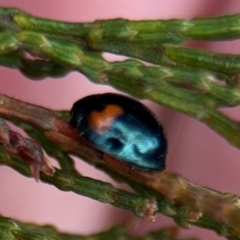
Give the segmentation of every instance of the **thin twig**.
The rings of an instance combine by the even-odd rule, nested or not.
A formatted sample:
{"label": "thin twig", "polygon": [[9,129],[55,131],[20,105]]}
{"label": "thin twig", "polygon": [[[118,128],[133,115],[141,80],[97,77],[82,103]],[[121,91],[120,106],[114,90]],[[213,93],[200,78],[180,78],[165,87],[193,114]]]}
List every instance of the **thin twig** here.
{"label": "thin twig", "polygon": [[[117,176],[123,176],[123,179],[136,184],[144,185],[148,188],[155,190],[159,193],[152,194],[159,202],[159,211],[174,218],[180,224],[186,226],[193,224],[202,226],[213,229],[223,234],[230,239],[238,239],[240,231],[239,225],[240,217],[239,198],[235,195],[222,193],[193,184],[178,174],[167,171],[153,172],[147,171],[143,171],[133,168],[129,173],[129,168],[124,164],[113,158],[107,155],[102,153],[91,146],[84,140],[80,138],[78,131],[66,122],[55,115],[52,111],[1,95],[0,96],[0,115],[5,118],[26,123],[40,130],[47,138],[63,148],[65,151],[73,153],[83,158],[98,167],[103,168],[109,173],[116,172]],[[64,177],[61,172],[57,171],[54,177],[50,177],[41,175],[43,179],[59,187],[58,183],[64,186],[59,188],[68,189],[73,187],[72,183],[77,183],[77,180],[71,181],[75,177],[68,174]],[[166,198],[167,202],[161,201],[162,195]]]}

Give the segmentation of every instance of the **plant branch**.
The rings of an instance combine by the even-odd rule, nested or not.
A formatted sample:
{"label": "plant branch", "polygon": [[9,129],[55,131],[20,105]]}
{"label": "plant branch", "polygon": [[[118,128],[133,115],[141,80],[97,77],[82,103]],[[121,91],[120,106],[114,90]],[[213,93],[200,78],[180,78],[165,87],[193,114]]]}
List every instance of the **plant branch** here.
{"label": "plant branch", "polygon": [[116,40],[112,39],[110,42],[106,41],[94,43],[88,43],[88,49],[92,51],[103,52],[108,52],[127,56],[140,59],[151,63],[164,65],[165,66],[174,66],[194,68],[198,68],[212,71],[216,73],[220,79],[225,78],[222,74],[225,74],[228,78],[228,82],[234,85],[235,84],[234,79],[239,77],[240,59],[240,55],[234,54],[230,54],[216,53],[209,51],[205,51],[201,49],[197,49],[184,47],[178,45],[170,44],[158,44],[160,43],[152,44],[138,44],[130,42]]}
{"label": "plant branch", "polygon": [[231,78],[239,75],[239,71],[240,59],[239,55],[227,54],[220,54],[204,51],[200,49],[196,50],[172,44],[179,44],[192,39],[213,41],[238,39],[240,35],[240,29],[238,22],[240,19],[240,15],[235,15],[204,19],[183,20],[175,19],[170,20],[134,21],[130,21],[123,19],[102,20],[91,23],[69,23],[38,18],[17,9],[5,8],[0,8],[0,17],[2,20],[0,26],[2,30],[9,29],[15,32],[24,31],[28,31],[41,32],[42,34],[58,36],[67,40],[78,42],[85,50],[106,52],[110,52],[135,57],[157,64],[187,66],[197,68],[203,68],[229,75]]}
{"label": "plant branch", "polygon": [[[39,55],[67,68],[74,70],[79,70],[94,82],[104,84],[109,84],[118,89],[140,98],[147,98],[158,103],[189,115],[198,119],[206,123],[230,142],[236,146],[240,147],[240,138],[239,140],[240,127],[239,123],[225,116],[216,109],[222,106],[237,106],[240,102],[240,90],[230,86],[224,86],[218,85],[216,76],[212,73],[206,70],[199,69],[191,72],[187,69],[173,67],[155,66],[146,66],[138,61],[134,60],[128,60],[121,62],[110,63],[103,59],[99,53],[85,52],[75,43],[54,37],[50,37],[34,32],[21,32],[15,35],[11,51],[15,52],[15,42],[24,49]],[[13,35],[3,32],[7,36],[3,37],[11,40]],[[25,68],[26,71],[32,72],[32,68]],[[29,65],[33,64],[29,61]]]}
{"label": "plant branch", "polygon": [[[240,220],[239,198],[235,195],[222,193],[207,188],[201,187],[188,181],[178,174],[167,171],[154,172],[148,171],[142,171],[138,169],[134,169],[130,172],[126,165],[92,147],[90,144],[80,137],[78,131],[56,115],[52,111],[36,106],[29,104],[1,95],[0,98],[0,115],[4,118],[20,122],[26,123],[35,128],[40,129],[43,135],[62,148],[64,152],[74,153],[98,167],[103,169],[112,175],[114,171],[117,177],[126,180],[133,185],[145,185],[145,189],[140,191],[147,193],[157,200],[159,211],[166,215],[173,217],[178,224],[186,227],[193,224],[209,228],[221,233],[229,239],[239,239],[240,228],[238,223]],[[132,210],[138,216],[142,214],[137,211],[144,209],[144,207],[139,207],[138,203],[142,206],[146,203],[146,199],[124,191],[115,189],[109,184],[87,178],[75,178],[74,174],[65,173],[58,169],[52,178],[41,173],[41,179],[54,185],[63,190],[70,190],[80,194],[86,195],[104,202],[108,202],[116,206]],[[5,164],[11,166],[19,171],[25,168],[21,165],[16,167],[14,164],[19,164],[21,161],[11,160],[7,157],[2,156],[1,161]],[[87,185],[82,189],[81,187],[85,182]],[[99,188],[103,190],[99,196]],[[107,195],[101,194],[108,191]],[[151,205],[147,204],[151,210]],[[148,213],[147,210],[142,212]],[[92,184],[90,188],[88,184]],[[149,193],[148,189],[152,189]]]}
{"label": "plant branch", "polygon": [[[130,21],[122,19],[102,20],[91,23],[68,23],[37,18],[17,9],[5,8],[0,8],[0,64],[12,68],[18,68],[22,73],[31,78],[40,79],[49,76],[57,77],[63,76],[69,72],[75,70],[82,73],[95,83],[108,84],[120,90],[139,98],[147,98],[165,106],[184,113],[205,123],[228,140],[232,144],[240,148],[240,123],[229,118],[219,111],[219,107],[232,107],[240,104],[239,75],[240,55],[220,54],[173,45],[181,43],[191,39],[206,40],[232,40],[240,37],[239,15],[225,16],[211,19],[138,21]],[[41,173],[41,179],[65,191],[72,191],[118,207],[130,210],[137,215],[151,221],[155,219],[155,212],[158,211],[173,218],[180,226],[187,227],[192,224],[212,229],[230,239],[240,239],[240,220],[239,197],[235,195],[222,193],[193,184],[178,174],[167,171],[156,172],[144,171],[134,168],[130,171],[126,165],[94,148],[85,140],[80,137],[78,131],[60,117],[63,113],[55,113],[49,110],[0,95],[0,116],[15,122],[37,139],[48,153],[57,159],[61,166],[62,170],[57,170],[53,178]],[[116,178],[124,180],[130,184],[141,196],[116,189],[112,185],[88,178],[82,177],[76,172],[72,159],[67,155],[71,153],[77,155]],[[29,171],[26,165],[15,155],[10,155],[1,149],[1,163],[12,167],[23,174],[29,177]],[[101,55],[102,51],[112,52],[138,58],[162,65],[148,66],[137,60],[128,60],[120,62],[108,62]],[[226,82],[219,85],[219,79]],[[54,153],[51,148],[58,149]],[[99,195],[99,188],[103,190]]]}
{"label": "plant branch", "polygon": [[74,235],[72,234],[59,232],[56,228],[50,225],[40,226],[35,224],[25,223],[12,219],[0,216],[0,238],[3,239],[19,240],[20,239],[37,240],[41,239],[52,240],[92,240],[113,239],[117,240],[121,239],[132,240],[147,240],[151,238],[153,240],[197,240],[194,238],[181,238],[181,239],[177,237],[179,230],[175,227],[169,227],[161,229],[155,232],[150,233],[145,236],[135,237],[130,234],[130,226],[126,225],[121,225],[113,227],[106,231],[87,236],[79,235]]}
{"label": "plant branch", "polygon": [[44,19],[35,17],[20,10],[12,8],[0,8],[0,16],[1,20],[0,29],[27,30],[40,32],[49,34],[54,33],[62,36],[66,36],[76,38],[84,38],[91,42],[92,41],[105,41],[110,39],[114,39],[124,41],[130,41],[134,43],[145,43],[149,44],[158,42],[159,43],[181,43],[190,39],[217,41],[222,40],[232,40],[240,37],[240,29],[239,24],[240,18],[240,14],[204,19],[182,20],[177,19],[163,20],[131,21],[123,19],[103,20],[99,20],[92,23],[69,23]]}
{"label": "plant branch", "polygon": [[[157,209],[157,204],[153,201],[135,194],[130,193],[126,191],[114,188],[111,184],[97,180],[86,177],[83,177],[78,174],[70,172],[66,172],[62,170],[55,169],[54,176],[49,177],[48,175],[41,173],[40,178],[41,180],[54,186],[63,191],[71,191],[77,194],[85,196],[96,200],[104,203],[108,203],[116,207],[122,208],[128,210],[132,212],[136,215],[144,218],[150,221],[154,221]],[[0,163],[10,167],[27,177],[30,177],[31,175],[27,164],[18,157],[14,155],[10,155],[1,148],[0,151]]]}

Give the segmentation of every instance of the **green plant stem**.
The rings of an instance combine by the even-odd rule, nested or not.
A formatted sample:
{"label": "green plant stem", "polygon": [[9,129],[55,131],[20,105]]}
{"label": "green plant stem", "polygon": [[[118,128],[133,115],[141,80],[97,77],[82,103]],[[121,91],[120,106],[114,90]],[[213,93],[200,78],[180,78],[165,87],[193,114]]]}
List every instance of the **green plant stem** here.
{"label": "green plant stem", "polygon": [[[56,228],[50,225],[40,226],[35,224],[25,223],[12,219],[0,216],[0,239],[5,240],[18,240],[22,239],[33,240],[102,240],[111,239],[118,240],[122,239],[131,240],[149,240],[147,239],[156,240],[181,240],[177,236],[178,234],[178,229],[175,227],[169,227],[161,229],[155,232],[148,233],[147,235],[139,237],[135,237],[130,234],[130,226],[126,225],[121,225],[113,227],[106,231],[90,235],[89,236],[77,235],[66,233],[59,232]],[[197,240],[194,238],[180,238],[183,240]]]}
{"label": "green plant stem", "polygon": [[[174,19],[170,20],[138,21],[130,21],[122,19],[104,20],[91,23],[69,23],[44,19],[32,16],[18,9],[4,8],[0,8],[0,18],[3,20],[0,25],[4,29],[35,31],[64,38],[70,41],[77,41],[82,46],[92,51],[105,51],[139,58],[153,63],[160,64],[187,66],[197,68],[203,68],[229,75],[235,75],[239,73],[240,59],[239,55],[227,54],[219,54],[205,51],[198,49],[196,50],[175,45],[191,39],[219,41],[220,40],[229,40],[239,38],[240,34],[240,28],[238,23],[240,20],[240,15],[225,16],[207,19],[181,20]],[[8,44],[5,40],[3,44]]]}
{"label": "green plant stem", "polygon": [[239,74],[240,70],[240,55],[234,54],[226,54],[214,53],[209,51],[205,51],[201,49],[196,49],[178,46],[176,45],[169,45],[165,44],[164,47],[164,53],[170,60],[174,62],[178,65],[191,67],[196,68],[208,69],[217,72],[229,75]]}
{"label": "green plant stem", "polygon": [[[118,189],[114,188],[111,184],[85,177],[82,177],[66,173],[58,169],[53,177],[49,177],[43,174],[40,175],[41,180],[52,185],[53,185],[63,191],[72,191],[78,194],[89,197],[96,200],[113,205],[113,206],[123,208],[131,211],[139,216],[142,214],[141,209],[143,210],[145,205],[149,200],[143,197]],[[190,220],[186,216],[186,207],[174,206],[168,201],[159,198],[158,203],[159,211],[168,216],[173,217],[177,224],[183,227],[188,227],[190,226],[185,224]],[[211,229],[226,237],[230,240],[240,240],[239,236],[232,228],[220,223],[214,221],[210,218],[206,216],[202,216],[198,221],[191,223],[206,228]],[[9,155],[3,152],[1,147],[0,152],[0,163],[10,167],[14,169],[25,176],[30,177],[30,172],[26,163],[22,162],[18,157]],[[21,237],[29,239],[41,239],[41,234],[36,233],[35,235],[28,231],[25,232],[18,228],[19,232],[15,232],[16,236],[14,237]],[[8,236],[8,234],[12,234],[8,226],[2,224],[0,216],[0,236]],[[1,238],[5,240],[10,238]]]}
{"label": "green plant stem", "polygon": [[[5,96],[1,96],[0,115],[8,119],[29,124],[31,127],[36,128],[51,141],[63,148],[65,152],[73,153],[83,158],[118,179],[126,181],[138,191],[141,195],[137,195],[113,188],[112,185],[79,176],[59,169],[53,177],[46,176],[41,173],[41,179],[65,191],[73,191],[78,194],[91,197],[100,201],[109,203],[115,206],[126,209],[130,206],[132,212],[139,216],[150,220],[154,220],[155,210],[173,218],[180,226],[188,227],[192,224],[212,229],[232,240],[239,239],[240,228],[238,223],[240,218],[239,199],[236,195],[223,193],[199,186],[188,181],[178,174],[166,171],[153,172],[143,171],[133,168],[129,173],[129,167],[107,155],[95,149],[79,137],[79,132],[66,122],[58,118],[52,111],[13,99],[9,98]],[[15,156],[10,156],[3,151],[0,160],[3,164],[7,165],[26,175],[29,175],[29,171],[26,165]],[[143,201],[147,199],[155,199],[157,202],[153,200]],[[214,209],[218,209],[217,213]]]}
{"label": "green plant stem", "polygon": [[165,20],[157,20],[131,21],[123,19],[104,20],[96,21],[92,23],[67,23],[44,19],[32,16],[20,10],[12,8],[0,8],[0,16],[1,20],[0,28],[5,29],[18,29],[36,31],[44,33],[55,33],[64,36],[84,38],[94,42],[111,39],[115,39],[129,41],[136,43],[180,43],[189,39],[208,40],[212,41],[217,40],[231,40],[240,37],[240,29],[239,25],[240,19],[240,14],[204,19],[182,20],[177,19]]}
{"label": "green plant stem", "polygon": [[[56,169],[56,171],[53,177],[50,177],[42,173],[40,177],[41,180],[54,186],[63,191],[71,191],[77,194],[85,196],[99,201],[104,203],[108,203],[116,207],[124,209],[131,211],[138,216],[143,216],[144,207],[149,200],[149,199],[140,196],[126,191],[114,188],[111,184],[97,180],[86,177],[82,177],[73,173],[65,172],[66,171]],[[1,146],[0,153],[0,163],[8,166],[16,170],[22,174],[27,177],[31,177],[31,174],[29,170],[28,165],[21,160],[16,156],[11,156],[4,152]]]}
{"label": "green plant stem", "polygon": [[[191,39],[210,40],[226,40],[239,38],[240,29],[239,24],[240,15],[226,16],[210,19],[181,20],[131,21],[121,19],[100,21],[90,23],[74,24],[42,19],[34,17],[16,9],[0,8],[0,64],[5,66],[18,68],[27,76],[39,79],[49,75],[56,76],[62,76],[72,70],[80,71],[95,83],[110,85],[139,98],[147,98],[175,110],[185,113],[202,121],[219,133],[234,145],[240,147],[240,123],[231,119],[219,112],[219,108],[223,106],[232,107],[240,104],[239,76],[239,56],[212,53],[200,50],[193,50],[174,45]],[[179,225],[187,226],[191,223],[212,229],[232,240],[239,239],[239,210],[236,196],[229,196],[206,189],[190,183],[180,176],[166,171],[152,174],[134,171],[123,174],[118,168],[117,173],[134,181],[138,181],[136,189],[140,189],[139,184],[145,184],[149,189],[140,191],[143,195],[148,194],[155,197],[158,202],[159,211],[174,218]],[[59,161],[63,170],[58,170],[53,178],[47,177],[42,174],[40,178],[63,190],[75,192],[126,209],[130,209],[139,216],[144,215],[143,202],[139,205],[138,199],[146,198],[114,189],[111,185],[77,175],[71,159],[64,153],[59,155],[53,154]],[[78,149],[77,138],[74,134],[73,143],[69,137],[69,130],[71,134],[75,131],[47,111],[41,111],[42,115],[37,114],[33,106],[27,105],[26,109],[14,108],[20,104],[1,95],[0,114],[8,119],[26,122],[43,130],[46,137],[62,147],[62,142],[69,147],[69,152],[74,152],[97,165],[102,164],[103,160],[109,163],[114,160],[81,143],[82,148]],[[147,66],[136,60],[129,60],[121,62],[108,62],[100,55],[102,50],[141,58],[165,66]],[[27,166],[16,165],[17,159],[5,156],[1,161],[27,175]],[[106,194],[100,195],[96,190],[88,191],[95,186],[99,187]],[[25,53],[36,55],[39,59],[29,59]],[[222,207],[217,216],[213,211],[215,206]],[[219,78],[227,83],[225,86],[217,83]],[[163,186],[171,186],[175,195]],[[78,186],[84,182],[85,190]],[[52,116],[51,121],[46,122],[46,118]],[[162,201],[162,194],[166,197],[167,201]],[[57,128],[59,123],[63,128]],[[65,141],[59,141],[60,136]],[[45,138],[41,144],[45,145]],[[218,219],[219,213],[222,218]],[[70,146],[69,141],[74,144]]]}
{"label": "green plant stem", "polygon": [[[240,90],[230,86],[221,86],[217,84],[217,79],[215,75],[208,71],[199,69],[192,72],[187,69],[173,67],[155,66],[146,66],[140,62],[135,60],[128,60],[121,62],[110,63],[103,59],[101,55],[97,53],[85,52],[75,43],[53,37],[48,37],[38,33],[32,32],[20,32],[15,37],[23,49],[27,49],[36,54],[55,62],[67,68],[80,71],[95,83],[108,84],[120,90],[128,93],[139,98],[147,98],[158,103],[189,115],[203,121],[233,144],[239,147],[240,143],[239,135],[240,129],[239,124],[218,112],[217,108],[221,106],[237,106],[240,102]],[[13,43],[13,51],[15,51],[15,46]],[[10,34],[9,39],[13,38]],[[225,128],[222,128],[223,124]]]}
{"label": "green plant stem", "polygon": [[47,60],[49,61],[39,59],[35,60],[31,60],[26,58],[21,54],[17,52],[11,52],[13,53],[2,55],[0,55],[0,65],[6,67],[15,69],[19,69],[22,74],[31,79],[38,80],[45,79],[43,78],[50,77],[55,78],[64,77],[70,70],[65,68],[58,64],[54,62]]}
{"label": "green plant stem", "polygon": [[15,124],[26,132],[30,137],[34,139],[38,139],[38,143],[42,146],[44,146],[44,150],[45,150],[47,154],[57,160],[61,168],[65,173],[74,174],[79,174],[76,169],[75,167],[74,160],[66,152],[62,151],[61,147],[48,139],[37,129],[34,128],[28,125],[23,123],[15,122]]}
{"label": "green plant stem", "polygon": [[161,64],[167,66],[178,66],[194,68],[199,68],[213,71],[220,74],[219,75],[220,80],[223,74],[227,75],[230,81],[234,75],[239,74],[240,70],[240,55],[232,54],[223,54],[206,51],[199,49],[189,48],[177,45],[171,44],[138,44],[130,42],[114,40],[109,41],[104,41],[95,43],[88,43],[89,50],[93,51],[102,52],[107,52],[124,55],[131,57],[137,58],[151,63],[157,64]]}

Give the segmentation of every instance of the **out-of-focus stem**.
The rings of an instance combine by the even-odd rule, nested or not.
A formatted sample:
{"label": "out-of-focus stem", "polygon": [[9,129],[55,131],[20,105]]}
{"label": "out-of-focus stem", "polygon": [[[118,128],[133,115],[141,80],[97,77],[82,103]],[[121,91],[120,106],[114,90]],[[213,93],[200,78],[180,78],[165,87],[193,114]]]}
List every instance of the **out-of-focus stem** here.
{"label": "out-of-focus stem", "polygon": [[[0,239],[9,240],[9,239],[14,240],[24,239],[31,240],[94,240],[112,239],[117,240],[121,239],[130,240],[147,240],[151,238],[151,240],[180,240],[177,235],[179,231],[176,227],[171,227],[163,228],[157,231],[148,233],[147,235],[139,237],[133,237],[129,232],[131,231],[130,226],[126,225],[121,225],[113,227],[103,232],[98,233],[86,236],[67,233],[62,233],[58,231],[55,227],[48,225],[44,226],[40,226],[35,224],[24,223],[16,220],[0,216]],[[181,240],[196,240],[195,238],[181,238]]]}

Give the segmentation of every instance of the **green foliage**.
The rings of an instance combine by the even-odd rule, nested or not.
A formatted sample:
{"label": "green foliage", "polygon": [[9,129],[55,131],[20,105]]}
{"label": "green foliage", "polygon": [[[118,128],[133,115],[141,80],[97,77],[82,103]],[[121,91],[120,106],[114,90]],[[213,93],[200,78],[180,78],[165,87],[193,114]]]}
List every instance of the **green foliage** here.
{"label": "green foliage", "polygon": [[[17,9],[5,8],[0,8],[0,65],[18,69],[29,78],[37,80],[47,77],[61,77],[72,71],[78,71],[87,76],[90,81],[99,84],[107,84],[138,98],[146,98],[162,105],[186,114],[203,122],[213,129],[235,146],[240,148],[240,123],[218,111],[222,107],[233,107],[239,105],[240,101],[239,76],[240,55],[222,54],[196,49],[188,48],[180,45],[191,39],[215,41],[224,40],[232,40],[240,37],[239,15],[225,16],[207,19],[181,20],[130,21],[122,19],[107,20],[90,23],[68,23],[38,18]],[[71,191],[131,211],[138,216],[152,219],[156,211],[172,217],[180,226],[187,227],[191,224],[212,229],[230,239],[240,239],[239,216],[239,200],[237,196],[218,193],[190,183],[175,174],[165,172],[156,177],[147,187],[136,182],[132,179],[126,179],[120,173],[99,164],[99,157],[94,150],[86,149],[83,143],[80,153],[67,146],[63,147],[56,139],[57,125],[51,125],[56,116],[52,113],[42,111],[43,115],[35,116],[36,111],[31,111],[32,106],[26,105],[22,108],[12,101],[1,95],[2,105],[0,109],[0,115],[5,118],[14,121],[30,135],[40,143],[47,153],[59,161],[62,170],[56,170],[54,176],[48,176],[41,172],[40,179],[51,184],[64,191]],[[176,239],[175,235],[171,229],[165,230],[139,238],[134,238],[127,233],[124,227],[116,227],[105,233],[87,237],[81,236],[72,236],[58,233],[54,228],[27,225],[1,217],[0,222],[0,239],[89,239],[105,239],[109,235],[111,240],[120,238],[131,239]],[[81,176],[74,168],[74,164],[69,154],[71,152],[82,157],[99,167],[115,178],[127,181],[139,194],[134,194],[118,189],[107,183]],[[20,160],[18,156],[7,153],[1,147],[0,152],[0,163],[10,166],[25,176],[31,176],[26,164]],[[224,220],[217,218],[214,212],[208,211],[204,197],[200,205],[192,205],[191,196],[203,196],[218,206],[222,207],[218,214],[225,216]],[[120,62],[108,62],[102,56],[102,52],[109,52],[128,56],[130,59]],[[172,186],[179,186],[171,191],[178,197],[173,198],[158,186],[164,179]],[[66,119],[67,112],[56,112],[62,119]],[[35,59],[29,59],[26,53],[39,57]],[[41,116],[49,116],[49,123]],[[147,61],[150,65],[143,64],[141,60]],[[152,179],[147,175],[147,181]]]}

